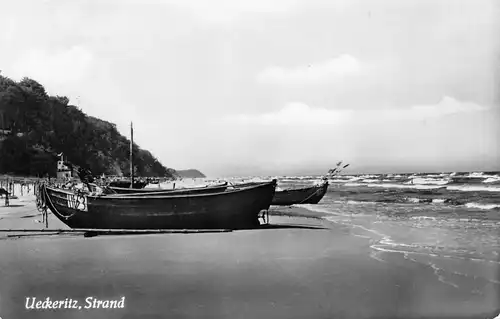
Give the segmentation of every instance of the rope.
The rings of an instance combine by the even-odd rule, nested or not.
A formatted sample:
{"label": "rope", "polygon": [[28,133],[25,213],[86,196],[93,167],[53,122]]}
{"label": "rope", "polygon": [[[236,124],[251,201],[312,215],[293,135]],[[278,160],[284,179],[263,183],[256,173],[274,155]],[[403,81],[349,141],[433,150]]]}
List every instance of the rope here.
{"label": "rope", "polygon": [[322,190],[324,186],[324,184],[321,185],[317,187],[320,187],[313,193],[305,199],[298,204],[303,204],[301,203],[305,202],[317,194],[318,194],[318,192],[322,191]]}
{"label": "rope", "polygon": [[58,211],[56,207],[53,203],[50,197],[47,192],[46,187],[43,187],[43,188],[45,195],[49,202],[51,206],[54,210],[53,212],[62,217],[66,220],[67,220],[72,217],[76,214],[75,212],[71,214],[68,216],[66,216],[62,214]]}

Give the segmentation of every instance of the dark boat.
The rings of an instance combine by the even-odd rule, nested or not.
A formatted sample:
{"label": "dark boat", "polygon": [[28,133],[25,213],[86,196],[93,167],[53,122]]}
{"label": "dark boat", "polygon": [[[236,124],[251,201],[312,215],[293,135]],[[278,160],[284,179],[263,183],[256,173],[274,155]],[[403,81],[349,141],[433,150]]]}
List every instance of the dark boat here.
{"label": "dark boat", "polygon": [[227,182],[222,183],[214,185],[208,185],[203,187],[189,188],[165,189],[158,188],[138,189],[131,188],[111,187],[107,187],[118,194],[126,194],[130,196],[158,195],[181,194],[190,194],[197,193],[195,194],[211,193],[224,192],[227,188]]}
{"label": "dark boat", "polygon": [[211,229],[221,228],[232,229],[257,227],[259,223],[258,216],[261,210],[268,210],[275,192],[276,180],[247,187],[210,194],[184,194],[140,196],[91,195],[59,189],[42,185],[40,191],[42,199],[55,216],[70,228],[79,229]]}
{"label": "dark boat", "polygon": [[295,204],[316,204],[323,198],[327,191],[328,187],[328,181],[325,181],[321,184],[308,187],[292,189],[287,189],[280,191],[276,191],[274,197],[272,201],[272,205],[278,205],[287,206]]}
{"label": "dark boat", "polygon": [[[113,181],[108,184],[109,187],[128,188],[130,188],[130,184],[131,184],[130,180],[116,180],[118,181]],[[132,189],[142,189],[149,183],[147,182],[134,180],[132,187]]]}
{"label": "dark boat", "polygon": [[451,180],[449,184],[480,184],[488,177],[482,176],[453,176],[455,177],[451,177]]}

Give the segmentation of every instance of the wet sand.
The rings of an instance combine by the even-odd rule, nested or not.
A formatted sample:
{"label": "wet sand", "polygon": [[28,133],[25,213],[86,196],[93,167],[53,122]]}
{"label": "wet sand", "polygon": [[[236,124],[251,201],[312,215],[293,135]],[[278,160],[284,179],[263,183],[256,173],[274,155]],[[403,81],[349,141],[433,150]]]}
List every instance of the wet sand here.
{"label": "wet sand", "polygon": [[[272,225],[256,230],[237,231],[229,233],[99,236],[91,238],[69,235],[9,238],[0,233],[0,314],[3,319],[14,318],[327,318],[493,318],[500,310],[498,285],[485,287],[483,295],[471,294],[469,289],[452,287],[439,281],[432,268],[407,261],[400,255],[393,255],[388,263],[372,259],[369,239],[354,236],[348,228],[319,219],[317,214],[301,209],[280,208],[271,213],[270,220]],[[91,296],[104,300],[115,300],[125,297],[125,309],[75,309],[25,310],[26,297],[57,300],[71,298],[84,308],[86,298]],[[33,220],[41,219],[33,202],[12,200],[10,204],[19,206],[8,208],[0,201],[0,228],[43,228],[42,224]],[[51,217],[49,228],[62,228],[63,224]]]}

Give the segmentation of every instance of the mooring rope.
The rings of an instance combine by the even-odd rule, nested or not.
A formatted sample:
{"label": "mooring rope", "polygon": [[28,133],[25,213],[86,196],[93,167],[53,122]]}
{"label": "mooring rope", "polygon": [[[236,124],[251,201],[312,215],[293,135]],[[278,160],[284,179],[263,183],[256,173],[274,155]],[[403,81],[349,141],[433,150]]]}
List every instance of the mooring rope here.
{"label": "mooring rope", "polygon": [[316,187],[320,187],[317,190],[305,199],[298,204],[301,204],[305,202],[317,194],[318,194],[318,192],[322,191],[324,186],[326,185],[323,184]]}
{"label": "mooring rope", "polygon": [[53,203],[49,195],[48,194],[46,187],[43,187],[44,193],[50,204],[53,209],[53,212],[62,217],[66,220],[67,220],[72,217],[77,213],[75,212],[74,212],[68,216],[65,215],[59,212],[55,205]]}

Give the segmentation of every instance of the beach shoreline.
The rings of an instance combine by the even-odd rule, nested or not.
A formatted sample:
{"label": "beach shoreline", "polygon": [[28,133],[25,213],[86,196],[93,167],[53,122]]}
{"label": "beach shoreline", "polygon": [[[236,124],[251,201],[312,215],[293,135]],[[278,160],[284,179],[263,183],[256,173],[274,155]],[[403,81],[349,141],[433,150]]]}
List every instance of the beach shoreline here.
{"label": "beach shoreline", "polygon": [[[90,315],[94,318],[134,318],[138,317],[159,318],[175,316],[223,318],[248,317],[298,318],[311,317],[376,318],[492,318],[499,309],[499,286],[486,285],[483,295],[471,294],[467,287],[455,288],[440,281],[433,269],[407,260],[400,254],[392,255],[381,261],[372,256],[371,240],[354,235],[348,227],[323,219],[324,214],[310,211],[302,207],[284,208],[273,207],[270,212],[270,224],[259,229],[235,231],[231,233],[209,234],[110,235],[91,238],[68,235],[40,236],[13,239],[4,237],[0,242],[0,279],[0,315],[4,318],[79,318]],[[30,297],[58,299],[70,297],[83,302],[88,295],[103,299],[127,297],[124,309],[88,309],[80,311],[65,309],[47,311],[25,310],[25,298]],[[32,213],[36,208],[30,197],[12,201],[9,216],[5,216],[6,207],[0,207],[0,228],[44,228],[43,224],[33,221],[42,217]],[[50,214],[50,229],[64,226]]]}

